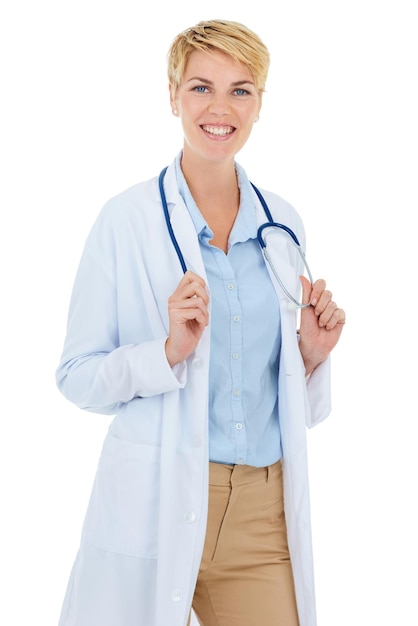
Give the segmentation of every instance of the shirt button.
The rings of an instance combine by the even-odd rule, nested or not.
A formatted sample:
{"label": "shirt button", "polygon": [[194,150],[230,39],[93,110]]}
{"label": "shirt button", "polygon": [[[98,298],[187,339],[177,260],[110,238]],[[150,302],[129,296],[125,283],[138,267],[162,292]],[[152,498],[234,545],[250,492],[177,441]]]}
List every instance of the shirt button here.
{"label": "shirt button", "polygon": [[175,602],[177,602],[181,600],[183,596],[182,592],[178,589],[174,589],[171,593],[171,599]]}
{"label": "shirt button", "polygon": [[238,352],[234,352],[233,354],[232,352],[232,358],[235,360],[239,359],[239,354]]}
{"label": "shirt button", "polygon": [[242,458],[238,458],[236,461],[236,464],[239,465],[244,465],[244,460]]}
{"label": "shirt button", "polygon": [[234,283],[228,283],[227,287],[229,291],[230,290],[233,290],[235,287]]}
{"label": "shirt button", "polygon": [[196,368],[201,368],[203,365],[203,360],[199,358],[194,358],[192,361],[192,366]]}
{"label": "shirt button", "polygon": [[239,320],[241,319],[239,315],[234,315],[233,317],[233,321],[237,323],[237,322],[241,321]]}
{"label": "shirt button", "polygon": [[184,516],[185,521],[189,523],[193,523],[195,521],[196,517],[195,513],[191,511],[190,512],[186,512]]}
{"label": "shirt button", "polygon": [[234,389],[233,391],[233,395],[236,397],[240,396],[240,389]]}
{"label": "shirt button", "polygon": [[238,422],[238,423],[235,424],[236,431],[237,430],[242,430],[243,426],[243,424]]}

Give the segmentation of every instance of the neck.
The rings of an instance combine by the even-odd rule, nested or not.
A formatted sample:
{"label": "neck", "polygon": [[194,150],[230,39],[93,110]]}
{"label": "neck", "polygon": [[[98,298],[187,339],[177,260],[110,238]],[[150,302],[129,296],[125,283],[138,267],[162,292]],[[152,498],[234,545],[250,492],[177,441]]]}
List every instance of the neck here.
{"label": "neck", "polygon": [[184,155],[181,162],[182,171],[194,199],[200,210],[204,213],[210,207],[212,211],[229,208],[229,210],[235,214],[239,206],[239,191],[235,168],[235,164],[233,160],[227,163],[213,163],[206,161],[203,165],[193,160],[184,159]]}
{"label": "neck", "polygon": [[191,193],[200,211],[214,234],[211,244],[221,249],[227,254],[229,235],[239,209],[240,196],[234,161],[215,163],[206,161],[203,163],[197,162],[193,159],[185,159],[183,154],[181,167]]}

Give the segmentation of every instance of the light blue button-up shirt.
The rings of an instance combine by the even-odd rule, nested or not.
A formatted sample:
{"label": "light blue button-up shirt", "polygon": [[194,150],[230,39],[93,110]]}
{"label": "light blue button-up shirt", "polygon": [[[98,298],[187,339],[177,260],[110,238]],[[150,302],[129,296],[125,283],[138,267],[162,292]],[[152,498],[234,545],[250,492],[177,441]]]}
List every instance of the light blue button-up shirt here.
{"label": "light blue button-up shirt", "polygon": [[275,462],[282,456],[278,410],[278,369],[281,340],[279,303],[267,271],[257,239],[257,225],[251,185],[243,169],[236,163],[240,196],[239,211],[230,235],[227,255],[220,249],[210,244],[213,234],[196,205],[180,168],[181,153],[176,159],[176,174],[180,192],[194,222],[208,279],[211,301],[211,349],[209,379],[209,455],[212,462],[266,466]]}

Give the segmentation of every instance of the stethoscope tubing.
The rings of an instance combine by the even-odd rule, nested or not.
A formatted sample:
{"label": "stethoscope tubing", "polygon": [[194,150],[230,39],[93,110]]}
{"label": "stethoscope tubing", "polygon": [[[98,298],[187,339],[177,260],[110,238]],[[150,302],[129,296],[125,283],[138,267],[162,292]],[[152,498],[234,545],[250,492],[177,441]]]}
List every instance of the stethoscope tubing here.
{"label": "stethoscope tubing", "polygon": [[187,267],[183,255],[179,246],[173,230],[168,209],[164,187],[163,183],[165,174],[167,170],[166,166],[161,172],[159,176],[159,188],[163,209],[166,223],[170,238],[175,249],[182,269],[183,273],[186,273]]}
{"label": "stethoscope tubing", "polygon": [[313,277],[306,259],[306,257],[294,232],[290,228],[283,224],[272,221],[263,224],[258,228],[257,235],[258,242],[274,276],[284,292],[291,302],[293,306],[300,309],[304,308],[308,308],[311,304],[302,304],[298,302],[286,287],[280,278],[273,264],[269,253],[267,249],[267,245],[262,232],[267,228],[278,228],[287,233],[291,238],[295,246],[302,261],[311,284],[313,284]]}

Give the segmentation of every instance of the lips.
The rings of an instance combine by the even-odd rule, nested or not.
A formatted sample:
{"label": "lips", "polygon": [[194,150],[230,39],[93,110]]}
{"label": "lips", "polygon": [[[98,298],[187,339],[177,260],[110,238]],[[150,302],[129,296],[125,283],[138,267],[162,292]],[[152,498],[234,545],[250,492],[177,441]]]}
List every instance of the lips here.
{"label": "lips", "polygon": [[211,135],[222,137],[229,135],[233,133],[235,129],[233,126],[218,126],[206,125],[202,125],[201,128],[207,133]]}

